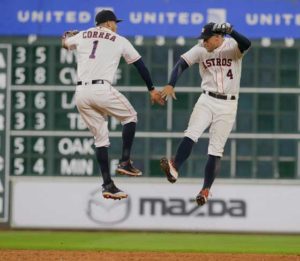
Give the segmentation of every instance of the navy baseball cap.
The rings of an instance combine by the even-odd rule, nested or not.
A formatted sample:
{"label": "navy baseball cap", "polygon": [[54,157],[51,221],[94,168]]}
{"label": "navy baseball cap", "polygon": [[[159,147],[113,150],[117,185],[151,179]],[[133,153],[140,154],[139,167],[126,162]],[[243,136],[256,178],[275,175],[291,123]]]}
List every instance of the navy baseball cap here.
{"label": "navy baseball cap", "polygon": [[117,18],[113,11],[109,10],[103,10],[99,12],[98,12],[95,18],[95,22],[97,26],[98,25],[102,23],[104,23],[108,21],[115,21],[117,23],[121,22],[123,20],[117,19]]}
{"label": "navy baseball cap", "polygon": [[200,39],[206,40],[208,39],[214,35],[219,34],[214,32],[213,33],[213,28],[215,24],[216,23],[211,22],[211,23],[206,24],[202,29],[201,35],[197,38]]}

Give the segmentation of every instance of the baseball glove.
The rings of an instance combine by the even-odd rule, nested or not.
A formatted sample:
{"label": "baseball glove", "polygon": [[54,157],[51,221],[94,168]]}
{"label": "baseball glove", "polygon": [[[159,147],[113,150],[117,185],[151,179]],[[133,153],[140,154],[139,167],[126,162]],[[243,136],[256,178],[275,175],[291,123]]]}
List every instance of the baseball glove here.
{"label": "baseball glove", "polygon": [[232,32],[233,28],[233,26],[229,23],[222,23],[220,24],[215,24],[213,27],[213,32],[214,32],[218,34],[230,34]]}
{"label": "baseball glove", "polygon": [[77,30],[70,30],[72,31],[68,31],[64,32],[64,33],[62,37],[63,39],[71,37],[79,33],[79,31]]}

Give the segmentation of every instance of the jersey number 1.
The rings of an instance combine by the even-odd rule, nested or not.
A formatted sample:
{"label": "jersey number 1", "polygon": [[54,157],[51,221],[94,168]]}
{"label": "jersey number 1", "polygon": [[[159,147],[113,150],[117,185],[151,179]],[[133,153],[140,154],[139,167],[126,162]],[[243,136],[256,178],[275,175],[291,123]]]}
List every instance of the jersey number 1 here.
{"label": "jersey number 1", "polygon": [[90,59],[94,59],[95,57],[95,53],[98,45],[98,41],[99,40],[93,42],[93,48],[91,53],[89,57]]}

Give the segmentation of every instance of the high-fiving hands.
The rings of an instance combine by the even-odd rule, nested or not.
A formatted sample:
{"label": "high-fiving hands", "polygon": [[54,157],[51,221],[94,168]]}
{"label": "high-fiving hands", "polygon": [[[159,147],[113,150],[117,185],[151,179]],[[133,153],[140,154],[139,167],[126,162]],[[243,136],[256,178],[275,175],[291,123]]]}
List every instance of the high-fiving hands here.
{"label": "high-fiving hands", "polygon": [[155,89],[151,91],[150,90],[150,95],[151,103],[154,104],[156,103],[163,106],[168,99],[170,97],[176,100],[177,99],[175,94],[174,87],[170,85],[166,85],[161,91],[159,91]]}
{"label": "high-fiving hands", "polygon": [[176,100],[177,99],[175,94],[174,87],[171,85],[166,85],[161,92],[161,97],[165,100],[167,100],[169,96],[174,99]]}
{"label": "high-fiving hands", "polygon": [[156,103],[163,106],[165,104],[165,100],[163,98],[161,94],[161,92],[160,92],[155,89],[151,91],[150,90],[150,95],[151,103],[154,104]]}

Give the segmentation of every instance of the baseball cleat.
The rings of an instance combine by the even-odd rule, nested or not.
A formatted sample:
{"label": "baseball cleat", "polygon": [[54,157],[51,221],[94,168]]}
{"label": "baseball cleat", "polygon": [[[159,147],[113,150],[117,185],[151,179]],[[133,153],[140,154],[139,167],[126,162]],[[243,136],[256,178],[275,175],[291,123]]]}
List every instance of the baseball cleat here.
{"label": "baseball cleat", "polygon": [[114,195],[116,194],[103,193],[103,197],[106,199],[108,199],[119,200],[124,199],[128,197],[128,195],[124,193],[125,194],[120,195],[122,194]]}
{"label": "baseball cleat", "polygon": [[130,160],[122,162],[121,161],[118,165],[117,170],[116,168],[116,173],[121,175],[136,176],[141,176],[142,174],[142,173],[139,169],[135,168],[132,164],[133,162]]}
{"label": "baseball cleat", "polygon": [[113,181],[112,182],[106,185],[102,185],[102,194],[104,198],[109,199],[120,200],[124,198],[126,198],[129,196],[126,193],[116,187]]}
{"label": "baseball cleat", "polygon": [[160,167],[161,169],[165,174],[167,178],[170,183],[174,183],[176,182],[178,177],[178,173],[176,169],[173,165],[173,161],[169,160],[165,157],[160,160]]}
{"label": "baseball cleat", "polygon": [[210,195],[209,190],[207,187],[206,189],[202,189],[198,194],[196,197],[196,201],[199,206],[202,206],[208,201],[209,193]]}

